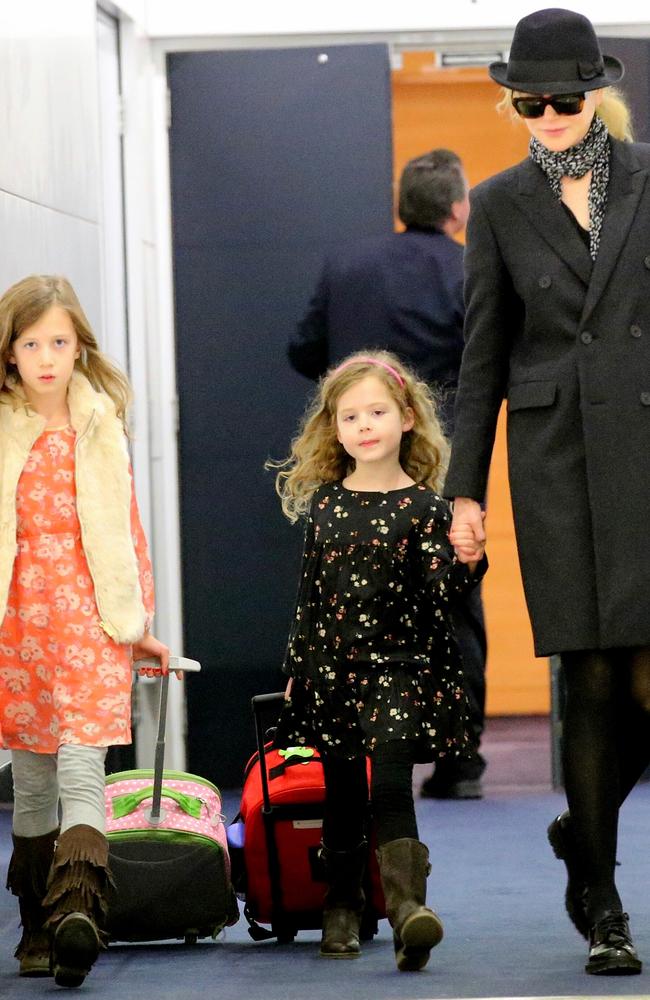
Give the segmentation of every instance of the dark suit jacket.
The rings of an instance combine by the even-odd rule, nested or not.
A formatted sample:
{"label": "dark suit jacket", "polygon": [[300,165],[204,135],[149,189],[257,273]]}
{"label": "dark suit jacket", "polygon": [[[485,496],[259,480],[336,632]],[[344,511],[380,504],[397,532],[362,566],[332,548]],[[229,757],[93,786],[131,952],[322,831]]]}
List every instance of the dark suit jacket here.
{"label": "dark suit jacket", "polygon": [[539,168],[529,159],[474,188],[466,246],[466,342],[456,408],[456,426],[445,495],[484,497],[497,418],[503,397],[507,397],[509,474],[521,566],[538,656],[566,650],[650,645],[650,162],[650,146],[613,141],[608,196],[599,252],[593,267],[588,249]]}
{"label": "dark suit jacket", "polygon": [[365,240],[343,247],[327,260],[308,310],[288,348],[289,359],[296,370],[312,379],[320,377],[328,367],[354,351],[375,348],[391,350],[411,366],[431,385],[442,385],[453,394],[457,381],[463,346],[463,247],[441,232],[409,229],[404,232]]}

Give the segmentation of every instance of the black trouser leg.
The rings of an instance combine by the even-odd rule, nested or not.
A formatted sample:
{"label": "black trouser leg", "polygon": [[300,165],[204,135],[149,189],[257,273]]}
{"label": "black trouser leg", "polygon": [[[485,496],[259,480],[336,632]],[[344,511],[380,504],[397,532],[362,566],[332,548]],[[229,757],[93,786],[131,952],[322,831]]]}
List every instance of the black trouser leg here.
{"label": "black trouser leg", "polygon": [[585,880],[589,888],[587,911],[590,922],[595,923],[605,911],[620,908],[620,900],[614,882],[618,818],[618,806],[620,799],[618,736],[622,681],[620,665],[611,651],[585,651],[564,654],[562,658],[566,684],[566,698],[563,732],[563,763],[566,793],[575,836],[581,850]]}
{"label": "black trouser leg", "polygon": [[621,651],[629,678],[629,694],[626,709],[619,726],[620,803],[622,803],[644,773],[650,764],[650,648]]}
{"label": "black trouser leg", "polygon": [[[463,600],[455,605],[451,614],[452,625],[462,659],[465,694],[467,698],[469,748],[463,755],[443,757],[436,763],[433,774],[422,783],[422,797],[444,798],[454,796],[454,786],[461,782],[478,782],[485,770],[486,762],[480,751],[481,738],[484,729],[486,689],[485,674],[487,646],[480,585],[466,594]],[[480,787],[475,790],[480,793]]]}
{"label": "black trouser leg", "polygon": [[321,753],[325,778],[326,791],[323,824],[323,842],[331,851],[344,851],[356,849],[365,836],[368,811],[368,788],[365,757],[349,760],[338,758],[331,754]]}
{"label": "black trouser leg", "polygon": [[394,840],[404,838],[418,839],[418,833],[412,789],[413,751],[410,742],[396,740],[378,746],[372,757],[371,806],[378,847]]}
{"label": "black trouser leg", "polygon": [[455,606],[452,612],[452,622],[463,663],[464,685],[468,703],[468,730],[472,742],[471,756],[454,758],[443,764],[436,765],[437,771],[446,766],[457,776],[457,780],[480,778],[485,768],[485,761],[480,752],[480,746],[485,720],[486,681],[485,676],[487,644],[480,585],[467,592],[464,599]]}
{"label": "black trouser leg", "polygon": [[[409,741],[395,740],[378,746],[372,756],[371,808],[378,846],[395,839],[418,837],[412,789],[413,751]],[[365,758],[349,760],[337,758],[333,755],[322,754],[326,786],[326,794],[323,825],[323,841],[332,851],[354,850],[364,837],[367,818],[368,794]]]}

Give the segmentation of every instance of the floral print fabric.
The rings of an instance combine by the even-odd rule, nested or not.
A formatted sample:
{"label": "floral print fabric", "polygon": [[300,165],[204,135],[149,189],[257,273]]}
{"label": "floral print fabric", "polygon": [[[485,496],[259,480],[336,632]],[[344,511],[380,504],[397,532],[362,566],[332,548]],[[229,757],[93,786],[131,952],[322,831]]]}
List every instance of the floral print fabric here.
{"label": "floral print fabric", "polygon": [[294,677],[291,697],[284,707],[276,738],[277,745],[313,743],[331,753],[350,758],[373,750],[378,743],[405,738],[415,743],[416,759],[424,761],[459,752],[464,748],[466,707],[460,656],[448,622],[449,605],[482,576],[486,563],[481,562],[474,577],[456,559],[447,536],[451,520],[448,503],[422,484],[383,493],[350,491],[338,483],[320,487],[314,495],[307,527],[299,594],[285,662],[285,671]]}
{"label": "floral print fabric", "polygon": [[[54,754],[62,743],[102,746],[130,743],[131,681],[130,647],[116,644],[102,629],[94,595],[93,583],[83,550],[77,513],[74,468],[75,430],[71,427],[46,431],[34,443],[17,488],[17,550],[5,619],[0,630],[0,726],[4,747]],[[153,616],[153,578],[146,542],[132,492],[131,525],[147,617]]]}

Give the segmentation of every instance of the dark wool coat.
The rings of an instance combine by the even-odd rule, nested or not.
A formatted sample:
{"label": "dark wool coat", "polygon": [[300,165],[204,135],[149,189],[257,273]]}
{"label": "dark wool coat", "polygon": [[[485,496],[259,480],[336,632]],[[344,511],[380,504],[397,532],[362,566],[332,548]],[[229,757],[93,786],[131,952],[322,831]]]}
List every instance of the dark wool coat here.
{"label": "dark wool coat", "polygon": [[499,409],[506,396],[509,474],[518,548],[537,655],[580,649],[650,645],[650,181],[650,145],[612,141],[610,180],[599,253],[594,265],[574,223],[554,196],[542,171],[530,159],[482,183],[473,192],[466,253],[466,343],[457,402],[455,436],[445,495],[483,499]]}

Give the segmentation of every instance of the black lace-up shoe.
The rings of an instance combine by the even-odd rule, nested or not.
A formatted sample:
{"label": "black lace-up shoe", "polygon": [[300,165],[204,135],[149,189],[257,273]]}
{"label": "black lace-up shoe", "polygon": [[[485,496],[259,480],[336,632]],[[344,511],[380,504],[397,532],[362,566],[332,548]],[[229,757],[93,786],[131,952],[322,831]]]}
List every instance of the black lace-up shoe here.
{"label": "black lace-up shoe", "polygon": [[585,967],[586,972],[595,975],[632,975],[641,973],[642,965],[631,938],[628,922],[629,918],[627,913],[609,911],[590,929],[590,946],[588,962]]}
{"label": "black lace-up shoe", "polygon": [[547,835],[556,857],[565,863],[567,874],[567,884],[565,894],[565,903],[567,914],[578,931],[584,938],[589,939],[590,925],[586,912],[586,904],[587,886],[582,874],[578,849],[575,843],[570,824],[570,817],[567,811],[555,818],[548,828]]}

